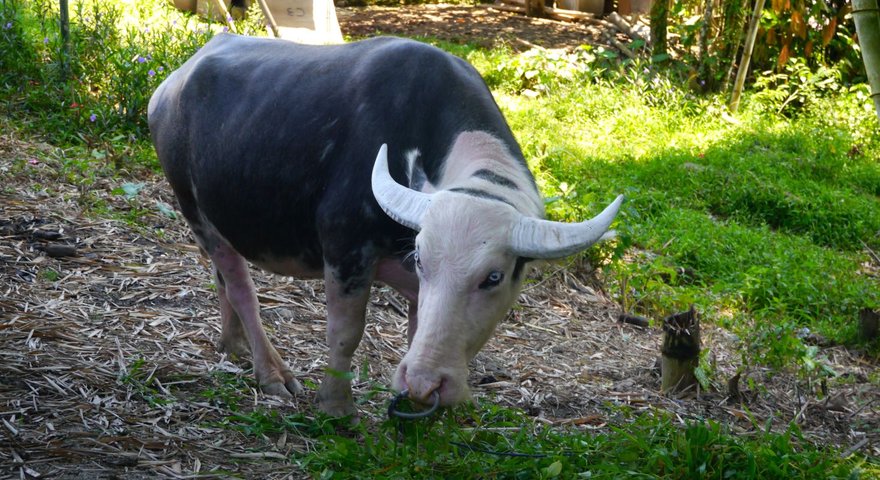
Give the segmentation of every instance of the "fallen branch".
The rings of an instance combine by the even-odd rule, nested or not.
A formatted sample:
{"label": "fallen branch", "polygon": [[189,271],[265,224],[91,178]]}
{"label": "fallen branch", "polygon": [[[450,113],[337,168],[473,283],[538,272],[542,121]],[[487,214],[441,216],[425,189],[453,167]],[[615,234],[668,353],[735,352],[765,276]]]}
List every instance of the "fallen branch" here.
{"label": "fallen branch", "polygon": [[633,25],[632,25],[616,12],[611,12],[606,18],[612,23],[621,31],[626,34],[631,38],[641,40],[648,44],[650,43],[650,39],[637,31]]}
{"label": "fallen branch", "polygon": [[[552,18],[568,21],[580,21],[578,20],[593,22],[597,21],[595,14],[586,12],[548,7],[544,6],[544,11],[546,15]],[[526,14],[525,0],[498,0],[492,7],[505,11],[509,11]]]}
{"label": "fallen branch", "polygon": [[631,59],[636,59],[637,55],[631,50],[621,42],[615,38],[613,34],[609,34],[608,32],[603,32],[603,36],[616,48],[622,53],[626,56]]}
{"label": "fallen branch", "polygon": [[510,12],[525,14],[526,11],[524,7],[520,7],[516,6],[498,3],[488,8],[495,10]]}
{"label": "fallen branch", "polygon": [[644,328],[648,328],[650,325],[650,320],[644,317],[638,315],[623,313],[619,315],[618,320],[619,322],[633,325]]}

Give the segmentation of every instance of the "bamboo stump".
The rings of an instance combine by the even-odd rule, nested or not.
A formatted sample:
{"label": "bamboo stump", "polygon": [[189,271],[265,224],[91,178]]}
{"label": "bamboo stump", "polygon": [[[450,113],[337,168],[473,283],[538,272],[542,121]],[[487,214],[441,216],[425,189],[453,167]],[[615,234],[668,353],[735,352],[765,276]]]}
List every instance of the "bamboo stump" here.
{"label": "bamboo stump", "polygon": [[663,323],[664,336],[661,351],[661,393],[666,394],[681,392],[695,386],[697,381],[694,371],[699,364],[700,344],[700,333],[699,320],[693,306],[687,312],[677,313],[666,318]]}
{"label": "bamboo stump", "polygon": [[859,336],[864,341],[871,341],[877,339],[880,332],[880,313],[874,311],[868,308],[863,308],[859,313]]}

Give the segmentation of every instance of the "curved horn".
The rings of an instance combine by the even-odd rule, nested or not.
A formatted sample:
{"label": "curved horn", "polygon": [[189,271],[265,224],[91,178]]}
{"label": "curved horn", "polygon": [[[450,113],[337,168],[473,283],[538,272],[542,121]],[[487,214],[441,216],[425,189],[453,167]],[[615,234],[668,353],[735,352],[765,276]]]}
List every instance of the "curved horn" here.
{"label": "curved horn", "polygon": [[422,215],[431,201],[431,195],[402,186],[393,179],[389,171],[387,155],[387,144],[382,144],[373,167],[371,181],[373,194],[380,206],[390,218],[403,225],[419,232]]}
{"label": "curved horn", "polygon": [[522,217],[511,232],[510,245],[511,250],[518,256],[539,259],[550,259],[561,258],[584,250],[598,241],[613,237],[613,232],[608,232],[609,227],[618,212],[624,198],[621,194],[595,218],[578,223],[568,223],[551,221],[529,217]]}

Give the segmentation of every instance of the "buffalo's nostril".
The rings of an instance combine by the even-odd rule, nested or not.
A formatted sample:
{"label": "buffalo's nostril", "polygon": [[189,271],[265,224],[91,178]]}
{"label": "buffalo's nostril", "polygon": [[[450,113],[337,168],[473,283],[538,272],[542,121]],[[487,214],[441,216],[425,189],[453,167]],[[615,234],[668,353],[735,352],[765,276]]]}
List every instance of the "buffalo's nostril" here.
{"label": "buffalo's nostril", "polygon": [[433,403],[433,395],[435,392],[439,396],[440,391],[439,383],[426,388],[415,391],[410,387],[410,393],[409,398],[421,404],[428,404]]}
{"label": "buffalo's nostril", "polygon": [[436,391],[439,395],[439,390],[442,383],[442,379],[437,378],[432,375],[421,375],[415,374],[404,377],[405,388],[409,390],[409,398],[414,401],[423,404],[428,404],[432,403],[432,393]]}

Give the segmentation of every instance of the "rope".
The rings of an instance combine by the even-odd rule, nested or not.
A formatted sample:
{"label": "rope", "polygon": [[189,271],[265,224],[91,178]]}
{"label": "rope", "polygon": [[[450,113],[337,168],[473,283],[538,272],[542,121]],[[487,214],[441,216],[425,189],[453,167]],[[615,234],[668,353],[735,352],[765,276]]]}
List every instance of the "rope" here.
{"label": "rope", "polygon": [[548,458],[556,456],[573,456],[578,455],[578,452],[569,451],[561,452],[557,454],[541,453],[525,453],[505,451],[496,451],[488,449],[479,448],[469,444],[460,442],[454,442],[450,441],[449,443],[454,446],[467,449],[472,452],[488,454],[498,456],[521,458]]}

